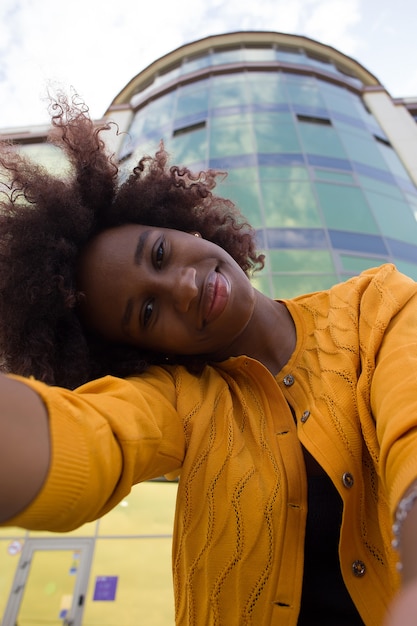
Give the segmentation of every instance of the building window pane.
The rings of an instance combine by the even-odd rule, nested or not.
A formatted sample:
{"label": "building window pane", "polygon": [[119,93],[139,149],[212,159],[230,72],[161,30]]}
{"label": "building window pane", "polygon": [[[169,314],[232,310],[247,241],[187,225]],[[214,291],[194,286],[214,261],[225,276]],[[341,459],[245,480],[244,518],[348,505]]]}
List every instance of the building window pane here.
{"label": "building window pane", "polygon": [[369,139],[370,135],[369,131],[363,122],[357,118],[338,112],[332,111],[330,112],[333,126],[340,133],[345,132],[361,136],[366,139]]}
{"label": "building window pane", "polygon": [[323,126],[322,124],[303,121],[298,123],[298,128],[303,146],[304,146],[305,152],[324,156],[345,159],[347,156],[342,144],[335,130],[330,126]]}
{"label": "building window pane", "polygon": [[[219,179],[218,184],[217,182],[218,187],[223,184],[243,184],[249,181],[255,181],[258,177],[256,168],[252,167],[243,167],[239,168],[228,169],[226,177],[222,180]],[[214,192],[219,195],[217,191]]]}
{"label": "building window pane", "polygon": [[211,112],[210,124],[212,129],[232,125],[252,124],[252,113],[245,107],[224,107],[226,108],[214,109]]}
{"label": "building window pane", "polygon": [[203,69],[211,65],[211,57],[207,54],[203,54],[205,55],[193,57],[195,58],[189,57],[184,63],[182,69],[184,74],[186,74]]}
{"label": "building window pane", "polygon": [[364,232],[371,233],[378,233],[378,228],[362,191],[356,187],[341,185],[335,185],[316,182],[316,188],[325,221],[328,227],[333,229]]}
{"label": "building window pane", "polygon": [[289,271],[293,273],[304,273],[309,272],[326,273],[330,273],[334,272],[334,266],[330,252],[325,250],[274,250],[268,250],[267,255],[272,272],[284,272]]}
{"label": "building window pane", "polygon": [[378,144],[372,136],[368,137],[346,132],[340,132],[340,136],[346,151],[351,160],[362,163],[372,163],[373,167],[379,168],[383,170],[388,170],[387,165],[382,156]]}
{"label": "building window pane", "polygon": [[265,153],[281,152],[288,153],[294,152],[301,153],[301,147],[297,135],[295,126],[289,114],[266,114],[261,116],[262,122],[257,119],[254,123],[254,129],[257,145],[258,152]]}
{"label": "building window pane", "polygon": [[275,56],[277,60],[286,63],[293,64],[297,64],[297,65],[306,63],[305,55],[301,50],[297,52],[291,48],[286,49],[283,47],[279,47],[275,52]]}
{"label": "building window pane", "polygon": [[342,113],[355,119],[357,119],[357,115],[355,115],[356,109],[358,105],[359,97],[353,94],[346,89],[318,79],[318,83],[322,97],[326,107],[331,111]]}
{"label": "building window pane", "polygon": [[208,81],[201,81],[201,82],[181,88],[178,93],[178,97],[175,114],[176,119],[198,113],[200,113],[206,116],[208,107]]}
{"label": "building window pane", "polygon": [[358,175],[358,179],[360,183],[363,190],[368,190],[377,192],[386,196],[390,196],[399,200],[403,200],[404,196],[400,189],[396,185],[373,178],[366,176]]}
{"label": "building window pane", "polygon": [[243,60],[251,62],[268,61],[267,62],[275,60],[275,50],[271,47],[254,47],[246,46],[243,50]]}
{"label": "building window pane", "polygon": [[416,244],[417,240],[417,222],[410,207],[404,202],[369,191],[366,191],[366,197],[373,210],[376,220],[379,225],[381,232],[385,235],[397,239]]}
{"label": "building window pane", "polygon": [[396,176],[402,177],[408,180],[409,176],[404,166],[399,158],[391,146],[384,145],[383,143],[378,143],[378,147],[382,155],[384,160],[387,164],[391,172]]}
{"label": "building window pane", "polygon": [[402,272],[410,277],[414,280],[417,281],[417,263],[414,264],[399,260],[394,259],[394,262],[398,270]]}
{"label": "building window pane", "polygon": [[319,109],[326,110],[325,102],[317,86],[316,82],[311,79],[307,79],[303,76],[295,77],[287,78],[286,85],[290,100],[293,104],[304,105],[312,109]]}
{"label": "building window pane", "polygon": [[384,259],[373,257],[356,256],[352,255],[340,254],[339,256],[343,270],[354,275],[358,274],[367,269],[379,266],[382,264],[386,263],[386,259]]}
{"label": "building window pane", "polygon": [[129,134],[133,140],[143,136],[150,137],[156,137],[160,138],[161,134],[161,129],[167,128],[171,128],[172,124],[172,113],[175,108],[176,92],[172,92],[150,103],[136,113],[129,129]]}
{"label": "building window pane", "polygon": [[229,177],[217,185],[215,193],[223,197],[231,199],[237,205],[248,221],[254,228],[258,229],[263,227],[263,222],[259,208],[260,204],[259,199],[259,189],[257,181],[249,182],[239,182],[236,184],[229,182]]}
{"label": "building window pane", "polygon": [[172,154],[172,161],[178,164],[185,165],[190,165],[197,162],[205,162],[207,158],[207,148],[208,144],[206,127],[201,129],[197,129],[187,133],[179,134],[173,138],[170,144],[170,150]]}
{"label": "building window pane", "polygon": [[255,152],[254,146],[252,129],[250,125],[231,124],[219,127],[211,128],[210,137],[210,158],[221,157],[229,155],[242,155]]}
{"label": "building window pane", "polygon": [[328,275],[300,275],[296,274],[286,275],[275,275],[272,277],[273,287],[273,297],[280,298],[292,298],[299,295],[328,289],[333,285],[338,282],[337,274],[333,273]]}
{"label": "building window pane", "polygon": [[269,72],[255,72],[257,73],[247,72],[248,101],[257,104],[268,104],[275,105],[288,102],[288,98],[286,92],[282,76],[281,74]]}
{"label": "building window pane", "polygon": [[216,76],[211,79],[210,106],[212,108],[231,106],[242,105],[247,103],[247,93],[244,75],[240,74],[228,74],[230,75]]}
{"label": "building window pane", "polygon": [[214,51],[214,53],[212,57],[212,61],[213,65],[221,64],[236,63],[243,61],[243,52],[242,48],[237,48],[235,49],[227,49],[223,50],[219,49]]}
{"label": "building window pane", "polygon": [[266,218],[266,223],[267,227],[293,227],[297,228],[310,227],[321,227],[322,225],[317,210],[317,203],[309,182],[293,181],[261,181],[261,190]]}
{"label": "building window pane", "polygon": [[155,76],[153,86],[160,86],[174,80],[174,79],[179,77],[182,72],[180,64],[174,67],[170,70]]}

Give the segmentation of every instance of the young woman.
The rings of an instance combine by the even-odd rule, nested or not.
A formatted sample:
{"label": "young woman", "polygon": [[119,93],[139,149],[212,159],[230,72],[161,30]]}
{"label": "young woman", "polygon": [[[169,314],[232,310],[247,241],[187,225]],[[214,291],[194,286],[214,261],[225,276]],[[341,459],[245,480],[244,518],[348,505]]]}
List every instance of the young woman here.
{"label": "young woman", "polygon": [[[273,301],[254,289],[247,276],[264,262],[256,252],[253,231],[230,202],[213,195],[216,171],[193,174],[186,169],[168,168],[163,148],[152,158],[143,158],[125,183],[118,185],[118,169],[106,153],[101,137],[105,127],[95,129],[84,105],[59,98],[53,103],[54,142],[67,153],[73,172],[57,180],[21,157],[10,147],[2,146],[1,161],[10,182],[2,197],[0,245],[0,338],[4,373],[0,381],[0,515],[3,524],[56,531],[71,530],[108,512],[137,482],[162,475],[180,476],[173,544],[173,569],[177,624],[181,626],[381,625],[387,618],[392,626],[412,625],[417,603],[417,547],[415,537],[417,486],[417,285],[388,264],[327,290],[288,301]],[[404,590],[394,605],[393,598],[402,585]],[[402,559],[402,580],[396,567]]]}

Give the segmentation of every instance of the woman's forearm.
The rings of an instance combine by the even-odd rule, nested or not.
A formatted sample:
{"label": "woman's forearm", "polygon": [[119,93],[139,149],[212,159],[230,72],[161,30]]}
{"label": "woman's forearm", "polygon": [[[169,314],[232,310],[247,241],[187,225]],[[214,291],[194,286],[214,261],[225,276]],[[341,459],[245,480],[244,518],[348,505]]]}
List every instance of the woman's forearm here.
{"label": "woman's forearm", "polygon": [[0,374],[0,522],[6,521],[23,509],[31,502],[40,490],[45,480],[48,471],[50,459],[50,447],[48,417],[46,409],[38,394],[23,383],[12,379]]}

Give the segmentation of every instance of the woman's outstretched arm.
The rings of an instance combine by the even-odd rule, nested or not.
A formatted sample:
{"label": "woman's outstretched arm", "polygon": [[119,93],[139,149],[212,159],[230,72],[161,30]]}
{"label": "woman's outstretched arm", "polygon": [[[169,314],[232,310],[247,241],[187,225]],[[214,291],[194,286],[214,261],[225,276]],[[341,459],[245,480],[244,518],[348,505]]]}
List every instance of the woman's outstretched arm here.
{"label": "woman's outstretched arm", "polygon": [[0,374],[0,522],[5,521],[24,509],[35,497],[40,490],[46,478],[50,460],[50,443],[47,411],[39,395],[28,386],[20,382]]}
{"label": "woman's outstretched arm", "polygon": [[104,515],[129,493],[133,484],[177,471],[182,465],[185,452],[185,439],[183,421],[177,411],[177,386],[170,372],[155,366],[141,376],[125,380],[109,376],[92,381],[74,390],[51,386],[37,380],[17,377],[0,378],[0,524],[21,527],[31,530],[46,530],[65,533]]}

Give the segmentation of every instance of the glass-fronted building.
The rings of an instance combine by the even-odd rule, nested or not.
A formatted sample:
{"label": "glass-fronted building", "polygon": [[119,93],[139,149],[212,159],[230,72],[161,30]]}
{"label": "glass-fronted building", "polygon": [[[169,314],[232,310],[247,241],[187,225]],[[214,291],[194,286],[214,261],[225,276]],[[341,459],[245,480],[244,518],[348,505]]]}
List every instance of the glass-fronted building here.
{"label": "glass-fronted building", "polygon": [[417,279],[417,191],[415,183],[417,128],[405,105],[392,100],[374,76],[353,60],[333,49],[306,38],[273,33],[244,32],[212,37],[187,45],[160,59],[136,76],[114,100],[107,113],[109,117],[119,114],[128,133],[122,139],[118,154],[129,166],[143,153],[154,152],[162,138],[173,162],[195,169],[211,167],[229,172],[217,191],[235,201],[258,232],[260,246],[267,254],[267,268],[257,279],[260,288],[273,297],[288,297],[299,293],[325,288],[368,267],[389,261]]}
{"label": "glass-fronted building", "polygon": [[[272,297],[289,297],[305,292],[326,288],[364,269],[390,261],[417,280],[417,99],[393,100],[375,76],[356,61],[333,48],[304,37],[270,32],[241,32],[215,36],[187,44],[156,61],[131,80],[112,102],[104,117],[118,122],[120,134],[112,136],[112,148],[128,171],[142,155],[155,153],[162,138],[173,162],[197,170],[210,167],[229,173],[219,183],[217,192],[234,200],[257,230],[259,246],[266,254],[266,268],[254,279],[258,287]],[[0,531],[0,612],[5,624],[60,624],[71,616],[74,624],[132,626],[166,626],[174,624],[170,569],[170,553],[176,484],[157,481],[135,487],[129,497],[101,520],[64,536],[10,529]],[[47,129],[11,131],[8,136],[45,163],[56,166],[53,148],[43,142]]]}

